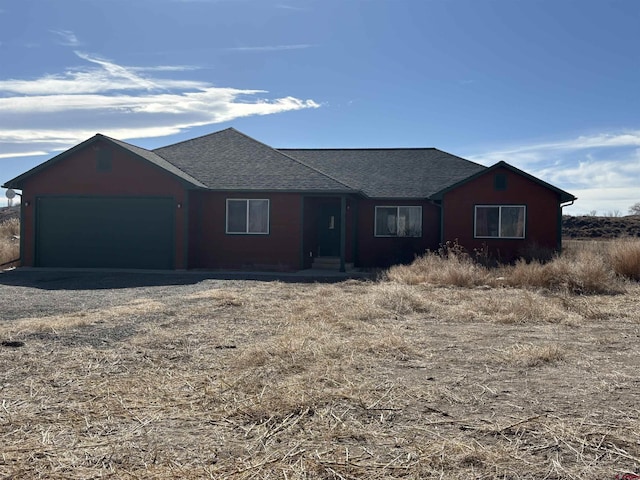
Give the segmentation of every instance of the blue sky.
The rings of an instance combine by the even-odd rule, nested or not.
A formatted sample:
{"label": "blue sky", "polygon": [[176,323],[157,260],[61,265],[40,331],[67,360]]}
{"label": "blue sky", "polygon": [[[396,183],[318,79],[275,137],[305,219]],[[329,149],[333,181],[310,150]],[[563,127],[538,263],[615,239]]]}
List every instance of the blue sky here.
{"label": "blue sky", "polygon": [[0,0],[0,184],[98,132],[151,149],[232,126],[274,147],[435,147],[489,166],[502,159],[580,197],[567,214],[626,212],[640,195],[640,0],[4,0]]}

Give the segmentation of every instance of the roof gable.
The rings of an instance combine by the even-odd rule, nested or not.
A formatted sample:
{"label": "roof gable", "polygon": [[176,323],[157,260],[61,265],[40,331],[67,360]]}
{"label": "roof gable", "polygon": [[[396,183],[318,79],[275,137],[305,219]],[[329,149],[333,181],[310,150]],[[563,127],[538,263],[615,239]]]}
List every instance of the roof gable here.
{"label": "roof gable", "polygon": [[441,200],[446,193],[457,188],[482,175],[487,174],[499,168],[504,168],[533,182],[557,193],[560,198],[560,203],[576,201],[577,197],[546,182],[523,171],[503,161],[500,161],[495,164],[482,171],[468,177],[446,188],[445,188],[433,195],[433,199]]}
{"label": "roof gable", "polygon": [[390,149],[283,149],[279,150],[325,173],[330,174],[372,198],[392,198],[421,199],[428,198],[440,190],[474,174],[484,171],[486,167],[434,148],[408,148]]}
{"label": "roof gable", "polygon": [[144,149],[109,137],[101,134],[97,134],[89,139],[67,150],[7,182],[2,187],[22,189],[23,182],[30,177],[42,171],[72,155],[100,141],[104,141],[116,147],[136,156],[173,175],[190,186],[203,187],[204,185],[196,179],[187,174],[154,153]]}
{"label": "roof gable", "polygon": [[154,150],[153,152],[194,177],[199,179],[207,188],[217,190],[306,191],[351,193],[357,191],[350,186],[282,152],[276,150],[232,128],[221,131]]}

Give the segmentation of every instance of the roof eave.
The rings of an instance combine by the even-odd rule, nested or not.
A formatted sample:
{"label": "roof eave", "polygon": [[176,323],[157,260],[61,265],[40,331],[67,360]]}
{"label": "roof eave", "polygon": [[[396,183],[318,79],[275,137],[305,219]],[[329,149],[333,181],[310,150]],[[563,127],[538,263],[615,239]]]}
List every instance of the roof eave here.
{"label": "roof eave", "polygon": [[200,187],[199,189],[204,191],[219,192],[250,193],[288,193],[312,195],[360,195],[366,198],[366,195],[362,192],[357,190],[319,189],[294,189],[284,188],[280,189],[276,188],[255,188],[239,187],[235,188],[225,187],[219,187],[215,188],[209,187]]}

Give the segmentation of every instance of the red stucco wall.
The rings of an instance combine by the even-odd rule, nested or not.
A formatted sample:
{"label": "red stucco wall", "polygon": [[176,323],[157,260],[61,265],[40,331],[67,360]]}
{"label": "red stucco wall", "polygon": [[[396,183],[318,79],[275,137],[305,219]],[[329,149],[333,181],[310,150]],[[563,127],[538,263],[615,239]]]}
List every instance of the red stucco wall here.
{"label": "red stucco wall", "polygon": [[[409,262],[417,255],[423,254],[426,250],[439,248],[440,239],[440,208],[427,201],[402,201],[361,199],[358,206],[358,226],[357,241],[358,245],[357,260],[357,265],[363,267],[385,267],[393,264]],[[422,238],[405,238],[375,237],[374,233],[375,211],[375,206],[422,206]]]}
{"label": "red stucco wall", "polygon": [[[469,251],[482,248],[486,245],[494,256],[501,260],[510,261],[520,256],[532,253],[539,249],[554,250],[558,248],[559,225],[558,220],[559,198],[557,193],[525,177],[505,168],[497,168],[460,186],[444,195],[443,202],[444,228],[444,241],[457,241]],[[474,239],[474,205],[490,205],[502,205],[509,204],[526,206],[525,239]],[[494,188],[494,178],[496,174],[505,174],[507,181],[507,189],[500,192]]]}
{"label": "red stucco wall", "polygon": [[[190,226],[189,239],[189,268],[224,269],[289,270],[299,270],[301,262],[301,224],[302,198],[300,194],[286,193],[263,193],[213,192],[193,191],[189,201]],[[252,199],[270,199],[270,230],[268,235],[240,234],[225,234],[226,202],[227,198]]]}
{"label": "red stucco wall", "polygon": [[[144,160],[108,142],[98,141],[70,154],[30,177],[24,181],[22,203],[24,227],[24,248],[22,254],[22,266],[34,266],[35,236],[35,200],[37,196],[51,195],[126,196],[172,196],[177,203],[183,204],[186,200],[186,192],[183,184],[166,172]],[[185,231],[185,210],[176,208],[175,217],[175,269],[186,268],[184,251]],[[112,150],[111,170],[103,172],[96,169],[96,155],[98,150],[104,148]]]}

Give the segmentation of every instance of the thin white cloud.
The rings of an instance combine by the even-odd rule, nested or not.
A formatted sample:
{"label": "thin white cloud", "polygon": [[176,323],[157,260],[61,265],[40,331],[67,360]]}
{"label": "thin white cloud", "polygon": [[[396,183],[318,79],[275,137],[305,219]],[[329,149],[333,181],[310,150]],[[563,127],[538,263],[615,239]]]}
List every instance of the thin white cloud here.
{"label": "thin white cloud", "polygon": [[530,164],[547,161],[551,158],[562,154],[602,148],[640,146],[640,130],[626,132],[590,135],[562,141],[517,146],[472,156],[471,160],[494,163],[500,160],[515,159],[522,164]]}
{"label": "thin white cloud", "polygon": [[603,213],[617,211],[626,213],[629,206],[640,200],[640,130],[586,135],[561,141],[510,147],[467,157],[487,166],[503,160],[571,193],[578,197],[576,204],[565,211],[569,213],[578,214],[596,211]]}
{"label": "thin white cloud", "polygon": [[38,156],[46,155],[48,152],[42,151],[26,151],[19,154],[8,154],[0,153],[0,159],[7,158],[27,157]]}
{"label": "thin white cloud", "polygon": [[262,46],[236,47],[232,47],[225,49],[230,51],[251,52],[266,52],[279,51],[296,50],[305,49],[313,47],[313,45],[307,44],[294,44],[292,45],[284,45]]}
{"label": "thin white cloud", "polygon": [[51,33],[55,34],[58,38],[58,43],[65,46],[69,46],[76,47],[80,45],[80,43],[76,35],[72,31],[68,30],[50,30]]}
{"label": "thin white cloud", "polygon": [[99,132],[122,139],[158,137],[175,134],[187,128],[214,124],[254,115],[267,115],[289,111],[320,107],[318,103],[289,96],[269,99],[266,91],[217,87],[203,81],[158,78],[145,74],[157,70],[179,72],[192,69],[187,67],[127,67],[97,56],[75,52],[86,63],[83,67],[70,69],[62,73],[44,76],[31,80],[0,80],[0,149],[4,158],[33,155],[37,152],[52,152],[67,148]]}
{"label": "thin white cloud", "polygon": [[276,8],[280,9],[298,11],[304,11],[308,10],[308,8],[295,5],[281,3],[276,5]]}
{"label": "thin white cloud", "polygon": [[162,66],[142,67],[129,67],[130,70],[136,72],[178,72],[199,70],[201,68],[197,66],[187,65],[160,65]]}

